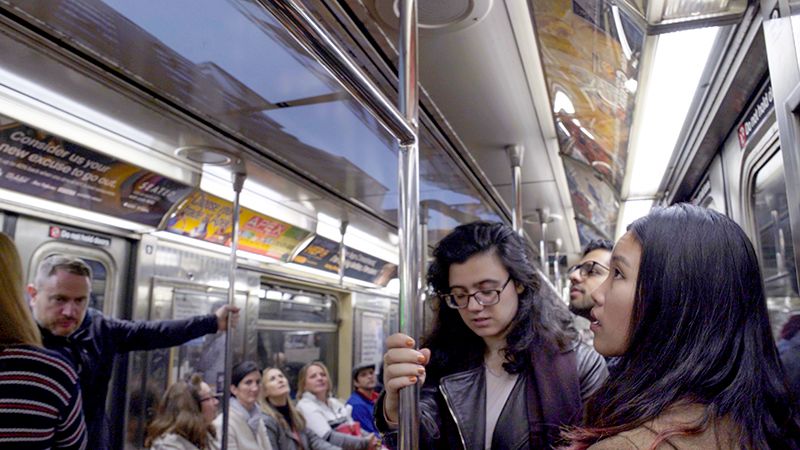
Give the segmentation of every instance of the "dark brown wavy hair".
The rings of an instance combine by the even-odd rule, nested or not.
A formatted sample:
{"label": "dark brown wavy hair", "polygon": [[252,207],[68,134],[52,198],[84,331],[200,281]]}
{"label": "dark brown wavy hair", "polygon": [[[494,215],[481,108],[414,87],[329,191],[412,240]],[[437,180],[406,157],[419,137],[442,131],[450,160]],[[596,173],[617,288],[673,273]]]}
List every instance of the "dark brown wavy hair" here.
{"label": "dark brown wavy hair", "polygon": [[209,449],[209,435],[216,439],[216,431],[214,426],[206,423],[202,413],[200,388],[203,381],[200,375],[196,374],[191,377],[189,382],[179,381],[170,386],[166,391],[160,403],[155,417],[148,427],[145,442],[145,447],[149,448],[158,437],[168,433],[174,433],[186,439],[201,450]]}
{"label": "dark brown wavy hair", "polygon": [[[529,366],[531,348],[552,353],[567,349],[578,337],[572,325],[572,317],[561,299],[554,293],[540,287],[542,282],[532,262],[532,250],[520,236],[508,225],[492,222],[474,222],[457,227],[440,241],[433,253],[433,260],[427,274],[428,285],[438,294],[449,292],[449,269],[452,264],[461,264],[477,254],[493,252],[497,255],[513,280],[515,286],[522,289],[518,296],[519,301],[517,314],[510,325],[505,347],[502,351],[505,358],[504,369],[510,373],[519,373]],[[457,310],[449,307],[435,294],[432,304],[435,314],[433,329],[422,341],[422,346],[431,349],[431,360],[427,367],[426,384],[435,385],[442,376],[479,366],[483,361],[486,343],[466,325]]]}

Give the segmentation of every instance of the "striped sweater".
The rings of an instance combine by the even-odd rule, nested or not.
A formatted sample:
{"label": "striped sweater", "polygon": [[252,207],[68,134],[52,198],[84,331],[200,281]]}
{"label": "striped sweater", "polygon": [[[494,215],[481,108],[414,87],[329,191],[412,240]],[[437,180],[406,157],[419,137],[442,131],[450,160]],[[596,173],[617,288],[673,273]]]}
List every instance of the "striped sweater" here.
{"label": "striped sweater", "polygon": [[23,345],[0,348],[0,448],[27,449],[85,449],[87,437],[77,376],[75,370],[63,359],[53,352],[41,348]]}

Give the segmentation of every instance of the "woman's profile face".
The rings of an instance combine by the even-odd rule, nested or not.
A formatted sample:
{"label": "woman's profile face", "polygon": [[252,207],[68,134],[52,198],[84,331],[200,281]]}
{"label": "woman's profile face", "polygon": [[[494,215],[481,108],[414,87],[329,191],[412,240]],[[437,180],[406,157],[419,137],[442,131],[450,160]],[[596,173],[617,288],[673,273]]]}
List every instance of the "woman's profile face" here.
{"label": "woman's profile face", "polygon": [[201,383],[198,391],[200,398],[201,411],[206,424],[211,424],[216,416],[217,414],[217,408],[219,401],[216,396],[214,396],[208,384],[204,382]]}
{"label": "woman's profile face", "polygon": [[318,397],[323,397],[326,395],[329,388],[329,383],[328,378],[324,370],[317,365],[311,365],[307,370],[305,382],[305,390],[310,392]]}
{"label": "woman's profile face", "polygon": [[626,352],[628,345],[628,337],[634,301],[642,247],[634,236],[629,231],[617,243],[613,249],[609,274],[605,280],[591,295],[595,305],[591,311],[592,321],[590,329],[594,332],[594,348],[605,357],[620,356]]}
{"label": "woman's profile face", "polygon": [[264,375],[265,396],[271,399],[282,399],[287,397],[289,393],[289,386],[288,381],[282,372],[278,369],[269,369]]}

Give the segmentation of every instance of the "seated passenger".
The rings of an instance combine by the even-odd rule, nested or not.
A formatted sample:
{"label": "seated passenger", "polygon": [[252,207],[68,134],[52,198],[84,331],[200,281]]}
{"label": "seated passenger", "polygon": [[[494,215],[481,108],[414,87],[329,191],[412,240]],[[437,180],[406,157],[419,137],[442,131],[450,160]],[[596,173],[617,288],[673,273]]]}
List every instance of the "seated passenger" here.
{"label": "seated passenger", "polygon": [[592,295],[596,306],[592,310],[595,348],[603,355],[620,357],[612,377],[587,401],[584,426],[569,433],[573,449],[783,449],[800,449],[800,423],[795,405],[791,404],[771,332],[761,275],[753,246],[740,227],[722,214],[692,205],[682,204],[656,210],[632,223],[613,249],[610,275]]}
{"label": "seated passenger", "polygon": [[572,316],[558,297],[540,291],[539,278],[532,264],[531,253],[523,240],[511,227],[498,223],[476,222],[457,227],[438,244],[428,274],[428,282],[438,293],[434,300],[435,316],[432,333],[423,340],[424,350],[413,350],[414,341],[406,335],[396,333],[387,339],[387,351],[384,357],[384,392],[375,405],[376,425],[384,434],[384,442],[390,447],[395,447],[396,433],[386,433],[397,428],[399,389],[423,381],[420,397],[420,449],[483,449],[496,448],[535,449],[549,448],[560,443],[560,427],[577,424],[584,400],[600,386],[607,374],[604,359],[590,347],[580,341],[571,326]]}
{"label": "seated passenger", "polygon": [[295,407],[289,395],[290,389],[288,380],[282,371],[277,368],[268,368],[263,371],[262,384],[262,399],[261,403],[268,436],[273,448],[283,450],[336,450],[343,447],[348,449],[365,448],[360,446],[362,440],[358,437],[337,433],[329,433],[330,443],[306,427],[305,419]]}
{"label": "seated passenger", "polygon": [[364,436],[358,438],[360,443],[359,448],[374,448],[377,444],[377,440],[374,434],[361,434],[360,425],[351,418],[351,409],[333,396],[327,367],[320,361],[307,364],[299,372],[297,393],[298,401],[297,407],[305,419],[307,427],[322,438],[329,440],[329,434],[333,432],[340,432],[357,436]]}
{"label": "seated passenger", "polygon": [[155,418],[148,427],[148,431],[144,446],[155,450],[216,450],[220,447],[215,428],[212,423],[217,414],[218,400],[211,390],[208,384],[202,381],[202,375],[194,374],[189,382],[179,381],[170,386],[165,393],[159,405]]}
{"label": "seated passenger", "polygon": [[43,349],[39,331],[24,300],[22,268],[18,252],[13,242],[7,235],[0,233],[0,380],[0,437],[0,448],[27,449],[85,449],[87,445],[87,435],[77,374],[71,365],[56,353]]}
{"label": "seated passenger", "polygon": [[[272,450],[258,402],[260,395],[261,372],[255,362],[249,361],[243,361],[233,367],[230,387],[231,393],[228,423],[228,439],[227,448],[231,450]],[[223,434],[222,429],[223,415],[221,414],[213,421],[218,436],[222,439]]]}
{"label": "seated passenger", "polygon": [[352,375],[353,391],[346,404],[352,407],[352,417],[360,424],[362,429],[368,432],[377,432],[374,421],[374,404],[379,395],[376,391],[376,385],[375,364],[371,363],[362,363],[353,368]]}

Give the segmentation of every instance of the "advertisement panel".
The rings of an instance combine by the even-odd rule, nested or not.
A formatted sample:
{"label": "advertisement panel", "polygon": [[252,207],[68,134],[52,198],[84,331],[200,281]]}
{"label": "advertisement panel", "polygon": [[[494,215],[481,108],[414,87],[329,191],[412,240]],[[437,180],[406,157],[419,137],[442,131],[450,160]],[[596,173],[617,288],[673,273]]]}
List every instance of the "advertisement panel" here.
{"label": "advertisement panel", "polygon": [[44,199],[95,212],[111,215],[118,218],[155,227],[172,206],[192,190],[190,186],[109,156],[91,150],[6,117],[0,115],[0,187]]}
{"label": "advertisement panel", "polygon": [[[198,190],[187,197],[168,220],[165,227],[167,231],[221,245],[231,246],[231,219],[233,206],[231,202]],[[239,249],[285,261],[301,241],[309,236],[310,232],[306,230],[256,212],[247,208],[240,208],[240,222]]]}
{"label": "advertisement panel", "polygon": [[[344,276],[384,286],[393,278],[397,277],[397,265],[385,261],[346,246],[346,260]],[[317,235],[308,246],[294,258],[293,262],[309,267],[334,273],[339,273],[339,243]]]}

